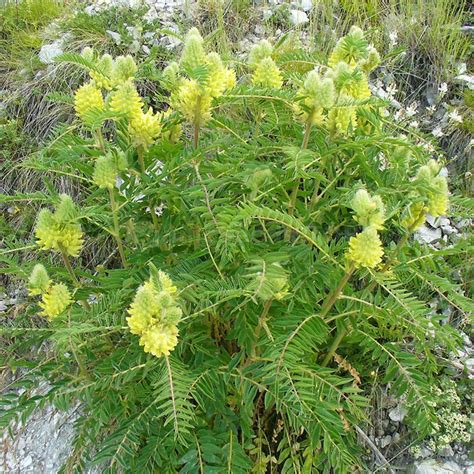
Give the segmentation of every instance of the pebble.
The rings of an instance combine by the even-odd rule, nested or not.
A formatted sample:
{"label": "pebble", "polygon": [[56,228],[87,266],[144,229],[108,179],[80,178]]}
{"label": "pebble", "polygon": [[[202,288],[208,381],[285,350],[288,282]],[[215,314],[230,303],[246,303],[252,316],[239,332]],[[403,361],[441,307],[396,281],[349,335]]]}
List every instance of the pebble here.
{"label": "pebble", "polygon": [[403,420],[408,412],[408,410],[399,404],[398,406],[394,408],[389,411],[389,418],[393,421],[398,422],[403,421]]}
{"label": "pebble", "polygon": [[304,11],[298,10],[291,10],[290,13],[290,23],[295,26],[301,25],[306,23],[310,20],[309,19],[307,15]]}
{"label": "pebble", "polygon": [[415,474],[463,474],[463,470],[454,462],[450,461],[442,463],[437,461],[434,459],[428,459],[430,460],[423,461],[419,463],[415,463]]}
{"label": "pebble", "polygon": [[49,64],[53,63],[55,58],[63,53],[63,50],[61,46],[59,40],[50,44],[44,45],[41,48],[38,55],[40,61],[45,64]]}
{"label": "pebble", "polygon": [[438,228],[436,229],[431,228],[423,224],[418,230],[415,234],[415,238],[420,242],[425,243],[432,243],[442,238],[442,234],[441,229]]}

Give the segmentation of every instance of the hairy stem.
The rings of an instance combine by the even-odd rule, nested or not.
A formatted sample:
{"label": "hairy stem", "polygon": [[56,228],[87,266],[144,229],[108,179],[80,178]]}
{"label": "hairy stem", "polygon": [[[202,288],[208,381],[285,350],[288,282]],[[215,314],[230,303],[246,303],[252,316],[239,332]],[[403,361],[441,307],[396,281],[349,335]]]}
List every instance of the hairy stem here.
{"label": "hairy stem", "polygon": [[[143,147],[139,146],[137,150],[138,161],[142,174],[145,174],[146,170],[144,158],[144,151]],[[148,202],[151,214],[152,221],[155,229],[159,229],[159,224],[158,219],[155,212],[155,207],[152,201],[150,199]]]}
{"label": "hairy stem", "polygon": [[258,340],[262,329],[266,326],[266,321],[268,314],[270,308],[273,301],[272,297],[265,302],[263,310],[259,318],[258,324],[255,331],[255,339],[251,349],[251,359],[255,359],[256,357]]}
{"label": "hairy stem", "polygon": [[[328,313],[331,309],[339,297],[343,289],[352,275],[355,269],[353,263],[350,268],[346,272],[333,292],[331,292],[327,299],[324,303],[322,307],[321,317],[324,318]],[[341,342],[347,333],[347,331],[345,328],[339,331],[332,343],[328,352],[323,360],[322,365],[324,368],[331,361],[335,353]]]}
{"label": "hairy stem", "polygon": [[[66,250],[62,244],[58,244],[59,248],[63,261],[64,264],[67,270],[73,281],[75,287],[78,288],[81,286],[79,281],[76,276],[71,264],[67,253]],[[85,309],[89,310],[90,306],[87,300],[81,300],[81,303]]]}
{"label": "hairy stem", "polygon": [[324,318],[329,312],[339,297],[343,289],[352,275],[355,269],[353,263],[350,268],[349,268],[341,279],[336,288],[330,293],[325,301],[322,306],[321,317]]}
{"label": "hairy stem", "polygon": [[115,198],[114,189],[109,187],[109,193],[110,201],[112,212],[114,228],[115,237],[118,247],[120,257],[124,268],[127,268],[127,264],[124,251],[123,243],[120,232],[120,228],[118,214],[117,204]]}
{"label": "hairy stem", "polygon": [[[299,177],[292,190],[289,203],[288,210],[288,215],[293,216],[296,205],[299,186],[301,181]],[[310,113],[305,125],[305,131],[301,147],[301,150],[305,150],[307,148],[312,127],[313,117],[313,113]],[[285,241],[289,240],[291,236],[291,229],[287,228],[284,237]]]}
{"label": "hairy stem", "polygon": [[59,247],[63,262],[76,287],[80,286],[80,283],[76,276],[72,267],[67,253],[63,245],[59,243]]}

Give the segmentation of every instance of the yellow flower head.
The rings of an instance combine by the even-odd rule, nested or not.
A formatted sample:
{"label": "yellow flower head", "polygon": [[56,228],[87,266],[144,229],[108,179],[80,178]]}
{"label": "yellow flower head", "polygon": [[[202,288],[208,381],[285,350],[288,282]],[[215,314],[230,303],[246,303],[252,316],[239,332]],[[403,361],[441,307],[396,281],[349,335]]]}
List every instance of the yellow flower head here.
{"label": "yellow flower head", "polygon": [[181,318],[182,312],[176,303],[177,289],[165,273],[155,269],[152,273],[150,280],[144,283],[138,290],[128,312],[130,316],[126,319],[132,334],[141,335],[140,344],[144,346],[145,352],[149,352],[159,357],[164,354],[168,355],[170,351],[176,346],[178,330],[176,326]]}
{"label": "yellow flower head", "polygon": [[422,166],[419,168],[415,178],[415,183],[420,185],[419,193],[426,203],[426,211],[430,214],[435,217],[441,216],[446,214],[448,208],[449,198],[449,191],[446,177],[438,175],[441,167],[439,163],[434,160],[430,160],[427,165]]}
{"label": "yellow flower head", "polygon": [[428,213],[435,217],[446,215],[448,207],[448,203],[449,199],[448,194],[449,194],[447,182],[445,177],[441,176],[433,177],[431,184],[433,191],[428,194]]}
{"label": "yellow flower head", "polygon": [[371,44],[368,48],[368,55],[366,59],[361,63],[361,67],[367,74],[374,70],[380,63],[381,61],[380,55],[376,49]]}
{"label": "yellow flower head", "polygon": [[152,108],[149,108],[148,112],[137,115],[130,121],[128,130],[134,146],[137,147],[141,146],[146,148],[152,144],[161,132],[162,125],[161,122],[161,114],[153,114]]}
{"label": "yellow flower head", "polygon": [[186,69],[194,69],[199,66],[205,64],[206,60],[206,57],[203,46],[203,39],[199,32],[196,28],[191,28],[187,34],[184,41],[184,46],[180,61],[181,65]]}
{"label": "yellow flower head", "polygon": [[354,196],[351,202],[351,206],[355,213],[354,219],[360,224],[365,227],[373,226],[374,228],[378,230],[383,228],[383,224],[385,220],[385,208],[380,196],[372,196],[364,189],[359,189]]}
{"label": "yellow flower head", "polygon": [[143,332],[139,342],[140,345],[144,346],[144,351],[158,357],[165,355],[168,356],[170,353],[176,346],[178,342],[178,328],[173,325],[169,325],[155,324]]}
{"label": "yellow flower head", "polygon": [[283,83],[282,75],[278,67],[274,61],[269,57],[268,57],[261,60],[256,67],[252,77],[252,83],[258,86],[268,87],[269,88],[280,89]]}
{"label": "yellow flower head", "polygon": [[134,84],[130,81],[126,81],[118,86],[116,90],[111,93],[109,106],[113,112],[124,116],[132,121],[135,117],[139,117],[142,113],[143,100],[142,100],[137,91]]}
{"label": "yellow flower head", "polygon": [[354,25],[350,30],[349,34],[339,39],[329,58],[328,65],[331,67],[335,67],[339,62],[344,62],[350,66],[355,67],[360,62],[366,59],[369,53],[369,46],[365,38],[364,33],[361,29]]}
{"label": "yellow flower head", "polygon": [[327,73],[333,79],[337,92],[356,99],[362,99],[370,97],[371,95],[367,76],[359,69],[353,69],[348,64],[341,62],[334,67],[334,69]]}
{"label": "yellow flower head", "polygon": [[273,48],[271,44],[266,39],[262,39],[260,42],[253,46],[251,50],[249,55],[248,62],[249,66],[254,70],[262,60],[266,58],[271,58],[273,52]]}
{"label": "yellow flower head", "polygon": [[54,214],[50,210],[46,209],[41,210],[38,216],[35,232],[38,246],[43,250],[49,249],[59,251],[64,251],[67,255],[74,256],[78,255],[83,243],[83,236],[80,224],[74,220],[75,208],[73,203],[70,197],[66,195],[61,195],[61,200]]}
{"label": "yellow flower head", "polygon": [[308,73],[304,82],[304,84],[300,94],[305,97],[304,102],[305,106],[311,109],[328,109],[333,106],[335,99],[335,89],[333,80],[329,77],[322,78],[317,70],[313,70]]}
{"label": "yellow flower head", "polygon": [[173,91],[177,89],[181,78],[179,74],[179,65],[177,62],[173,61],[163,70],[162,79],[161,83],[164,88],[169,91]]}
{"label": "yellow flower head", "polygon": [[151,282],[147,282],[139,288],[128,312],[131,316],[126,319],[132,333],[139,335],[154,323],[154,319],[160,312],[161,308],[157,307],[156,298],[156,290]]}
{"label": "yellow flower head", "polygon": [[62,313],[71,303],[72,299],[68,288],[64,284],[60,283],[51,286],[43,295],[39,305],[43,310],[40,314],[49,320],[53,319]]}
{"label": "yellow flower head", "polygon": [[120,172],[125,170],[127,166],[126,156],[122,153],[109,153],[106,155],[98,158],[95,163],[93,178],[94,183],[101,188],[112,189],[116,183],[116,179]]}
{"label": "yellow flower head", "polygon": [[37,295],[45,293],[50,287],[51,281],[47,272],[45,268],[42,264],[36,264],[33,269],[28,282],[28,289],[30,295]]}
{"label": "yellow flower head", "polygon": [[95,85],[99,88],[110,90],[112,86],[111,80],[110,78],[114,64],[112,57],[108,54],[104,54],[97,62],[97,68],[101,71],[93,70],[89,72],[90,76],[93,80]]}
{"label": "yellow flower head", "polygon": [[138,69],[136,63],[131,55],[124,56],[118,56],[115,60],[111,72],[111,78],[112,86],[116,87],[121,84],[128,81],[133,81],[136,73]]}
{"label": "yellow flower head", "polygon": [[206,89],[210,96],[216,98],[221,96],[225,91],[234,87],[236,82],[235,72],[231,69],[225,68],[218,53],[213,52],[208,54],[206,60],[209,72],[209,76],[206,85]]}
{"label": "yellow flower head", "polygon": [[77,114],[86,124],[90,124],[90,120],[88,118],[88,114],[92,111],[100,111],[104,110],[104,100],[101,92],[91,81],[90,83],[85,84],[78,89],[75,94],[74,103],[75,110]]}
{"label": "yellow flower head", "polygon": [[344,105],[352,100],[346,96],[341,96],[337,106],[331,109],[328,114],[328,127],[333,133],[345,135],[357,128],[357,110],[355,106]]}
{"label": "yellow flower head", "polygon": [[364,267],[369,268],[374,268],[381,262],[384,251],[379,237],[377,231],[374,227],[368,227],[350,239],[347,254],[348,259],[354,264],[356,268]]}
{"label": "yellow flower head", "polygon": [[201,125],[207,122],[211,117],[211,96],[193,79],[183,79],[180,86],[172,96],[172,103],[174,108],[182,113],[187,120],[194,125]]}

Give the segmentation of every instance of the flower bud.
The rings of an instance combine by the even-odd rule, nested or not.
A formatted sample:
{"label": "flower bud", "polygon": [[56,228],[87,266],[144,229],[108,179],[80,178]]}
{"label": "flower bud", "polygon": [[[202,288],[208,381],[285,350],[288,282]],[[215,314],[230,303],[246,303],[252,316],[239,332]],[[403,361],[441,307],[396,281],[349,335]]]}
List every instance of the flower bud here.
{"label": "flower bud", "polygon": [[33,269],[28,282],[28,289],[30,295],[38,295],[46,292],[50,286],[51,281],[47,272],[45,268],[42,264],[36,264]]}
{"label": "flower bud", "polygon": [[359,189],[354,196],[351,202],[351,206],[355,213],[354,219],[360,224],[365,227],[373,226],[376,230],[383,228],[383,224],[385,220],[385,208],[381,199],[378,195],[373,197],[364,189]]}
{"label": "flower bud", "polygon": [[194,69],[199,66],[205,63],[206,56],[204,51],[203,44],[203,39],[199,32],[196,28],[192,28],[187,34],[184,41],[184,46],[180,61],[181,65],[185,68]]}
{"label": "flower bud", "polygon": [[124,56],[118,56],[115,60],[113,67],[111,71],[111,77],[113,86],[116,86],[124,82],[131,80],[133,80],[138,69],[136,63],[131,55]]}
{"label": "flower bud", "polygon": [[271,44],[266,39],[262,39],[261,41],[253,46],[250,51],[248,61],[250,68],[255,69],[262,60],[266,58],[270,58],[273,52],[273,48]]}
{"label": "flower bud", "polygon": [[110,90],[112,85],[110,78],[114,64],[113,59],[109,54],[104,54],[97,62],[97,67],[101,72],[94,70],[89,71],[90,76],[93,80],[95,85],[99,88]]}

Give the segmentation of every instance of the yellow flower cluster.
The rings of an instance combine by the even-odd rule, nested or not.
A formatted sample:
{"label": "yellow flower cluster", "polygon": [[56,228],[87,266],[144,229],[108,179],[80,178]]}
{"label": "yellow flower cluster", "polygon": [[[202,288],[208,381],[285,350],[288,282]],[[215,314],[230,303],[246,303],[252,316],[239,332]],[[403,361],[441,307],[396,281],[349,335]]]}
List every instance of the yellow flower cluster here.
{"label": "yellow flower cluster", "polygon": [[382,229],[385,221],[385,208],[380,196],[372,196],[364,189],[359,189],[355,194],[351,202],[351,206],[355,213],[354,219],[364,227],[373,227],[377,230]]}
{"label": "yellow flower cluster", "polygon": [[130,80],[134,80],[137,69],[136,63],[131,55],[123,56],[119,56],[114,59],[108,54],[104,54],[99,59],[92,48],[86,47],[82,52],[83,57],[95,66],[89,70],[89,74],[96,87],[108,90],[115,88],[122,83]]}
{"label": "yellow flower cluster", "polygon": [[92,81],[83,85],[75,92],[74,104],[75,110],[77,114],[86,124],[90,124],[90,119],[87,115],[92,111],[100,111],[104,110],[104,100],[101,92]]}
{"label": "yellow flower cluster", "polygon": [[122,115],[130,120],[139,117],[142,113],[143,100],[139,95],[133,82],[129,81],[126,81],[117,86],[117,88],[111,93],[110,97],[109,106],[111,111],[119,115]]}
{"label": "yellow flower cluster", "polygon": [[59,283],[49,287],[47,291],[43,293],[41,302],[38,304],[43,310],[40,314],[49,320],[53,319],[59,315],[70,305],[72,301],[70,293],[66,285]]}
{"label": "yellow flower cluster", "polygon": [[380,62],[380,56],[374,47],[368,44],[363,31],[357,27],[352,27],[348,35],[340,39],[329,57],[328,64],[330,68],[325,74],[333,80],[336,92],[338,98],[333,108],[328,112],[328,127],[333,133],[345,135],[352,132],[357,128],[367,125],[365,119],[358,117],[358,109],[368,105],[354,105],[354,101],[366,99],[371,97],[368,80],[368,75]]}
{"label": "yellow flower cluster", "polygon": [[81,249],[83,242],[83,236],[80,224],[75,221],[75,207],[71,198],[64,194],[60,196],[60,202],[54,213],[47,209],[41,210],[38,216],[35,232],[38,246],[43,250],[52,249],[50,250],[62,251],[71,256],[77,256]]}
{"label": "yellow flower cluster", "polygon": [[71,303],[72,299],[69,291],[65,285],[61,283],[57,284],[52,284],[47,272],[42,264],[36,264],[29,278],[28,287],[30,295],[43,295],[39,305],[43,310],[40,314],[51,320],[61,314]]}
{"label": "yellow flower cluster", "polygon": [[177,325],[183,313],[176,303],[177,289],[165,272],[152,270],[152,274],[149,280],[139,288],[128,312],[130,316],[126,319],[131,332],[140,336],[140,345],[144,346],[144,351],[159,357],[163,355],[169,355],[178,343],[178,330]]}
{"label": "yellow flower cluster", "polygon": [[[91,63],[89,74],[92,80],[78,89],[75,95],[75,108],[76,112],[86,125],[91,126],[90,114],[91,110],[108,110],[116,114],[118,119],[125,118],[130,122],[128,130],[132,144],[136,147],[148,148],[154,142],[161,132],[162,127],[161,120],[162,114],[154,114],[150,107],[146,113],[143,109],[144,103],[137,90],[134,82],[137,66],[130,55],[113,58],[106,54],[98,58],[91,48],[85,48],[82,54],[85,59]],[[97,171],[97,178],[105,187],[109,187],[112,179],[110,169],[104,166],[106,162],[102,162]],[[108,92],[104,102],[101,88]],[[109,176],[104,175],[109,170]]]}
{"label": "yellow flower cluster", "polygon": [[348,259],[353,263],[356,268],[364,267],[369,268],[374,268],[381,262],[383,254],[384,253],[382,244],[376,229],[371,226],[366,228],[355,236],[350,238],[349,247],[347,254]]}
{"label": "yellow flower cluster", "polygon": [[163,85],[171,91],[171,105],[177,110],[193,125],[200,126],[206,123],[211,117],[211,110],[212,100],[219,97],[227,90],[235,86],[235,72],[225,67],[219,55],[214,52],[207,54],[204,50],[202,37],[196,28],[192,28],[186,36],[184,46],[179,65],[173,62],[163,71]]}
{"label": "yellow flower cluster", "polygon": [[281,71],[272,57],[273,51],[272,45],[266,40],[262,40],[254,46],[249,53],[248,64],[253,72],[252,77],[252,84],[268,88],[279,89],[282,87],[283,81]]}
{"label": "yellow flower cluster", "polygon": [[162,114],[154,114],[152,109],[150,107],[146,113],[141,112],[130,121],[128,131],[132,141],[132,144],[136,147],[140,147],[147,148],[152,145],[161,132],[162,126],[161,120]]}
{"label": "yellow flower cluster", "polygon": [[449,203],[449,191],[447,181],[445,177],[439,175],[440,165],[434,160],[430,160],[428,164],[420,167],[414,180],[414,183],[417,187],[416,196],[419,201],[412,203],[408,208],[405,216],[402,220],[402,225],[412,231],[420,227],[424,222],[427,214],[437,217],[445,215],[447,211]]}
{"label": "yellow flower cluster", "polygon": [[95,163],[93,178],[94,183],[101,188],[112,189],[120,172],[125,170],[127,166],[126,156],[121,152],[115,153],[112,152],[98,158]]}
{"label": "yellow flower cluster", "polygon": [[256,66],[252,76],[252,83],[255,85],[264,87],[269,88],[280,89],[283,83],[283,79],[280,70],[273,59],[271,57],[267,57],[262,59]]}

